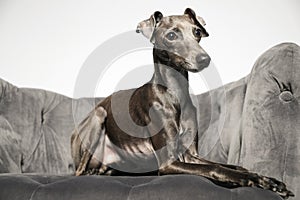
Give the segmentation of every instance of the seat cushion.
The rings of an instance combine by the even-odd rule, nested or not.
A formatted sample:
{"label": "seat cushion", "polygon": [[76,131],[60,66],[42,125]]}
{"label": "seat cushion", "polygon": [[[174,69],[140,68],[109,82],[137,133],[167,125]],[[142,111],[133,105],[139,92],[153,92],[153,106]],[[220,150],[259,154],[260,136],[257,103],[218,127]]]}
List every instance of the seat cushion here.
{"label": "seat cushion", "polygon": [[256,188],[245,188],[228,189],[217,186],[208,180],[202,177],[190,175],[172,175],[164,176],[132,177],[86,176],[77,177],[73,176],[68,176],[24,175],[1,174],[0,177],[0,188],[6,187],[4,190],[0,190],[0,199],[19,200],[23,199],[38,200],[90,200],[94,199],[117,200],[121,199],[134,200],[143,199],[152,200],[156,200],[160,199],[165,200],[187,200],[191,199],[204,200],[230,200],[234,199],[239,200],[266,200],[270,199],[275,200],[280,200],[281,198],[272,192]]}

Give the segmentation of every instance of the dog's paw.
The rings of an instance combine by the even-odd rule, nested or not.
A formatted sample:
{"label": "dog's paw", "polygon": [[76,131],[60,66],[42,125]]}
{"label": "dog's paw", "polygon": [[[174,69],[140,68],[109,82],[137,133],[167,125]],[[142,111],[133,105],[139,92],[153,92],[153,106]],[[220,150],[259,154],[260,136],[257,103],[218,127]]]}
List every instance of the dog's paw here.
{"label": "dog's paw", "polygon": [[289,191],[284,183],[274,178],[266,177],[267,176],[262,176],[252,173],[254,174],[250,174],[248,181],[246,181],[247,186],[251,186],[258,187],[263,189],[270,190],[276,193],[282,197],[284,199],[289,199],[287,198],[292,197],[295,195],[290,191]]}
{"label": "dog's paw", "polygon": [[291,191],[289,191],[284,183],[274,178],[272,178],[264,176],[260,176],[259,186],[265,189],[268,189],[279,194],[282,198],[287,199],[287,198],[295,196]]}

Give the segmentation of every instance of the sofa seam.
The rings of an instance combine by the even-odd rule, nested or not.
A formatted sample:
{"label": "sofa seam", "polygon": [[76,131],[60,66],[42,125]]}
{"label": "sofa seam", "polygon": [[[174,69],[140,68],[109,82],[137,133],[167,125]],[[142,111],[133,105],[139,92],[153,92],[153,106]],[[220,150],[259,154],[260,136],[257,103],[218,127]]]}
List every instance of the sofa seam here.
{"label": "sofa seam", "polygon": [[[34,154],[37,150],[40,143],[42,139],[42,136],[44,135],[40,134],[39,133],[39,137],[38,140],[36,144],[28,156],[25,156],[23,153],[23,162],[25,160],[29,160]],[[23,172],[24,172],[22,168],[21,170]],[[24,167],[24,164],[23,165]]]}
{"label": "sofa seam", "polygon": [[[131,186],[130,191],[129,189],[128,195],[126,199],[126,200],[130,200],[131,198],[132,190],[136,188],[144,185],[149,185],[147,184],[151,183],[157,179],[158,178],[154,178],[154,179],[146,183],[143,183],[136,185]],[[129,186],[131,185],[127,184],[125,184]]]}
{"label": "sofa seam", "polygon": [[29,200],[33,200],[33,198],[37,192],[42,186],[43,188],[43,185],[39,185],[32,193]]}
{"label": "sofa seam", "polygon": [[[128,195],[127,200],[130,200],[130,197],[132,193],[132,190],[136,188],[144,185],[148,185],[148,184],[153,182],[153,181],[157,179],[154,179],[146,183],[143,183],[136,185],[131,186],[131,190],[130,188]],[[126,185],[128,185],[127,183]]]}
{"label": "sofa seam", "polygon": [[47,178],[45,183],[42,183],[33,179],[34,178],[29,177],[31,181],[36,183],[40,185],[35,189],[41,188],[39,187],[49,186],[54,184],[61,183],[68,181],[71,179],[74,179],[74,177],[70,176],[72,177],[69,177],[65,179],[60,180],[51,182],[48,180],[50,180],[49,177],[45,177]]}
{"label": "sofa seam", "polygon": [[286,171],[287,167],[286,169],[287,163],[287,155],[288,155],[287,151],[288,147],[286,142],[285,147],[285,153],[283,154],[284,158],[283,172],[282,175],[282,181],[284,181],[286,176]]}
{"label": "sofa seam", "polygon": [[128,194],[127,198],[126,199],[126,200],[130,200],[132,198],[130,198],[133,188],[137,186],[132,186],[129,191]]}

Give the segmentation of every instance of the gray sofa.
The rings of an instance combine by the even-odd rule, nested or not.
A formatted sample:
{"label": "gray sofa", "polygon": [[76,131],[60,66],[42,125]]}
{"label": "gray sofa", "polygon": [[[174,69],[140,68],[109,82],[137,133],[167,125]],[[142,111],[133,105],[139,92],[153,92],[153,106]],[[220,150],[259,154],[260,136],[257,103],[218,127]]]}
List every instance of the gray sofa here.
{"label": "gray sofa", "polygon": [[[281,198],[272,192],[254,188],[245,188],[227,189],[216,185],[202,177],[184,175],[125,177],[89,176],[73,177],[74,169],[70,151],[70,140],[71,132],[101,98],[92,98],[72,99],[62,95],[38,89],[19,88],[5,81],[0,78],[0,200],[47,200],[134,199],[191,199],[216,200],[255,199],[260,200]],[[219,162],[241,165],[253,171],[284,181],[295,194],[295,199],[300,199],[300,108],[299,104],[300,86],[300,47],[291,43],[285,43],[276,46],[265,52],[257,61],[252,71],[247,77],[206,93],[196,96],[199,122],[199,152],[204,158]]]}

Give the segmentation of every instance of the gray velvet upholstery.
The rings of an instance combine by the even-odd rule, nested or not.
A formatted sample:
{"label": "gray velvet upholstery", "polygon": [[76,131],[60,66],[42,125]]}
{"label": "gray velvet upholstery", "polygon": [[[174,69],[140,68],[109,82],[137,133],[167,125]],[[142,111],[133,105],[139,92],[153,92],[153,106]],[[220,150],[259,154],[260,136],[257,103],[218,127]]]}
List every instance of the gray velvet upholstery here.
{"label": "gray velvet upholstery", "polygon": [[281,198],[270,191],[265,191],[255,188],[240,188],[231,190],[215,186],[214,184],[204,178],[195,176],[183,175],[156,177],[158,176],[144,177],[115,177],[93,176],[84,176],[80,177],[68,176],[19,175],[4,175],[0,175],[0,185],[2,189],[0,192],[0,198],[10,200],[87,200],[92,200],[97,199],[102,200],[115,200],[119,199],[134,200],[138,200],[142,199],[149,200],[181,200],[186,199],[209,200],[223,200],[248,199],[258,200],[265,199],[280,200]]}
{"label": "gray velvet upholstery", "polygon": [[[226,189],[215,185],[204,178],[195,176],[184,175],[156,177],[115,177],[97,176],[73,177],[74,169],[70,151],[70,140],[71,132],[101,98],[95,98],[72,99],[52,92],[36,89],[19,88],[5,81],[0,79],[0,174],[0,199],[56,199],[163,199],[281,199],[271,192],[253,188]],[[263,54],[257,61],[252,71],[247,77],[206,93],[196,96],[195,101],[198,111],[199,133],[199,154],[210,160],[226,163],[241,165],[256,172],[283,180],[296,195],[295,200],[300,198],[300,129],[300,109],[299,105],[300,85],[300,47],[291,43],[286,43],[275,46]]]}

